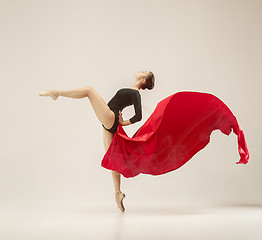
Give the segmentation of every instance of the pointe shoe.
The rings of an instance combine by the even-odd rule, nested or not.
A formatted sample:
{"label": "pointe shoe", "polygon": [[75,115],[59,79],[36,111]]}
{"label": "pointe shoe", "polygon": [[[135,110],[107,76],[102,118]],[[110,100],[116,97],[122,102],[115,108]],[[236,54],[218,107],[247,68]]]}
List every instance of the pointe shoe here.
{"label": "pointe shoe", "polygon": [[125,211],[125,209],[123,203],[123,199],[125,198],[125,194],[121,192],[117,194],[116,193],[115,198],[116,202],[119,209],[123,212]]}
{"label": "pointe shoe", "polygon": [[39,94],[39,96],[49,96],[54,100],[56,100],[57,99],[59,95],[54,93],[54,91],[57,91],[55,90],[48,90],[46,91],[41,91]]}

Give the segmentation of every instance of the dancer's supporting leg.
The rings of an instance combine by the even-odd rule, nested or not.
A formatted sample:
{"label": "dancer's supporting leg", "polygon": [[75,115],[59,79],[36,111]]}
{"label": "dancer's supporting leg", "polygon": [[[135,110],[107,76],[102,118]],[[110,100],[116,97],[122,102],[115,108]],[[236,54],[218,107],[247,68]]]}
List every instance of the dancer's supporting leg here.
{"label": "dancer's supporting leg", "polygon": [[[123,203],[123,199],[125,198],[125,194],[121,192],[120,188],[121,178],[121,174],[115,171],[111,171],[114,184],[115,192],[115,200],[117,204],[117,205],[122,212],[126,211],[125,210]],[[103,137],[105,149],[105,151],[107,151],[112,141],[114,134],[110,132],[103,128]]]}

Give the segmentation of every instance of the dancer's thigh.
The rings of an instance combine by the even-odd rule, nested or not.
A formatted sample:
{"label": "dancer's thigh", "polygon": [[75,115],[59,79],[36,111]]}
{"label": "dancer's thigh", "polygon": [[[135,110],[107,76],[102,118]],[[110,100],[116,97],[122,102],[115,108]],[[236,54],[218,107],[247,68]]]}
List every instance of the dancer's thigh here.
{"label": "dancer's thigh", "polygon": [[114,113],[109,107],[104,100],[98,93],[95,89],[95,88],[90,86],[86,88],[89,90],[87,92],[89,93],[87,94],[94,111],[98,119],[105,127],[109,129],[113,126],[115,119],[115,115]]}
{"label": "dancer's thigh", "polygon": [[114,134],[110,132],[103,128],[103,140],[105,149],[105,153],[107,151],[113,139],[114,135]]}

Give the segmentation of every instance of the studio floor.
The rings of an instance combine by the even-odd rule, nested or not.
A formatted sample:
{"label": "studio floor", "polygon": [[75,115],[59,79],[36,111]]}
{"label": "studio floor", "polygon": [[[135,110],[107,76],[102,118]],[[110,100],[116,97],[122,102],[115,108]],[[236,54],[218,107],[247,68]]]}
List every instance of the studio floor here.
{"label": "studio floor", "polygon": [[67,240],[71,239],[77,240],[86,239],[94,240],[98,239],[117,240],[137,240],[148,239],[152,240],[161,239],[176,239],[181,240],[185,239],[232,240],[262,240],[262,206],[248,205],[226,206],[198,207],[194,206],[150,206],[128,207],[124,213],[120,212],[117,207],[99,206],[88,206],[80,205],[76,206],[68,205],[21,205],[19,206],[9,205],[1,207],[0,224],[0,239],[5,240],[23,239],[30,240]]}

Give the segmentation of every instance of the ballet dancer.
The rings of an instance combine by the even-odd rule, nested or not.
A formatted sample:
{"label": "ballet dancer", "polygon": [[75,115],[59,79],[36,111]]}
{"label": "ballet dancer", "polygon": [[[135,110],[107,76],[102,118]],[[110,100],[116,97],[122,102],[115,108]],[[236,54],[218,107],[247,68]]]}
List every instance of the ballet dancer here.
{"label": "ballet dancer", "polygon": [[[140,90],[146,90],[144,89],[152,90],[154,87],[155,78],[153,73],[149,71],[140,71],[135,74],[135,82],[131,87],[127,88],[122,88],[118,90],[112,99],[107,103],[104,100],[99,94],[93,86],[88,86],[81,88],[66,90],[49,90],[43,91],[38,94],[41,96],[48,96],[55,100],[60,96],[79,99],[80,98],[88,98],[97,117],[103,127],[103,141],[106,153],[117,130],[118,124],[120,124],[123,126],[127,126],[136,122],[140,121],[142,118],[142,114],[141,99]],[[123,203],[123,199],[125,198],[125,194],[120,190],[121,175],[118,171],[111,170],[115,191],[115,200],[118,207],[123,213],[125,210]],[[126,107],[134,104],[135,115],[131,118],[127,120],[123,120],[121,111]]]}

